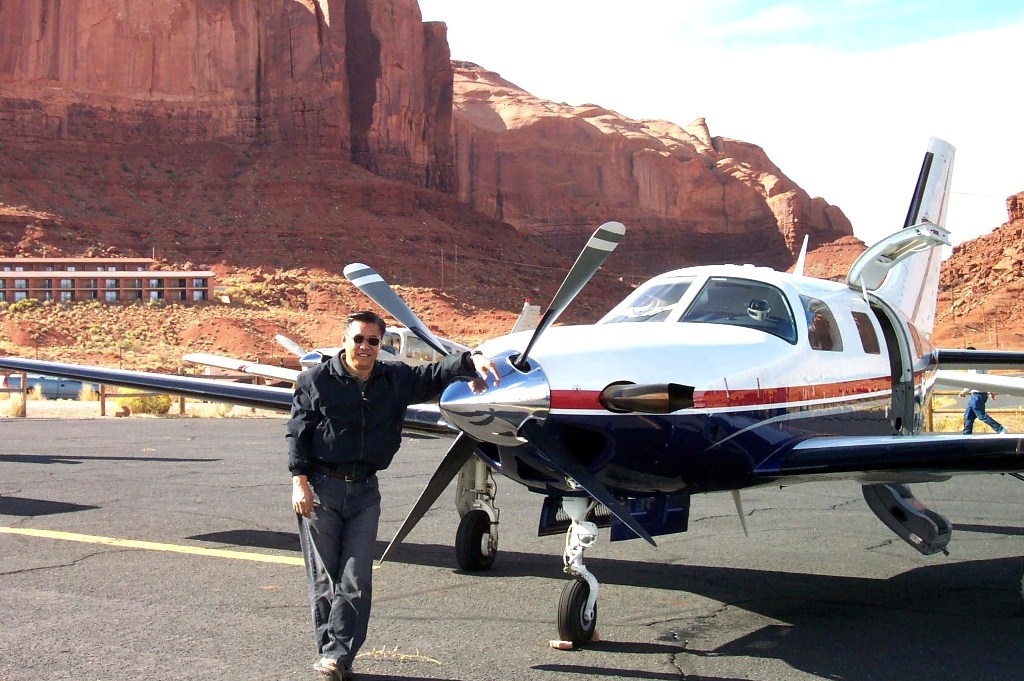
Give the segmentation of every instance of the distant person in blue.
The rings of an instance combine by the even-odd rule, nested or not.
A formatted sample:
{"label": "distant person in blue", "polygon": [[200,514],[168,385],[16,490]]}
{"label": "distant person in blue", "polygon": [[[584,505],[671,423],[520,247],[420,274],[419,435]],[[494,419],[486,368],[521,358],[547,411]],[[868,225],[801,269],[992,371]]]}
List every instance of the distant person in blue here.
{"label": "distant person in blue", "polygon": [[[965,388],[958,393],[962,397],[969,397],[964,414],[963,434],[972,434],[975,420],[981,420],[998,434],[1002,434],[1008,432],[1004,427],[986,412],[985,407],[990,396],[994,400],[996,396],[988,392],[975,389],[969,389]],[[968,373],[977,373],[984,374],[985,370],[969,370]],[[976,348],[969,346],[967,350],[975,350]]]}
{"label": "distant person in blue", "polygon": [[986,412],[985,407],[990,396],[994,401],[995,395],[984,391],[963,389],[959,396],[967,396],[968,400],[964,415],[963,434],[972,434],[975,420],[980,420],[990,427],[998,434],[1002,434],[1008,432],[1003,426]]}

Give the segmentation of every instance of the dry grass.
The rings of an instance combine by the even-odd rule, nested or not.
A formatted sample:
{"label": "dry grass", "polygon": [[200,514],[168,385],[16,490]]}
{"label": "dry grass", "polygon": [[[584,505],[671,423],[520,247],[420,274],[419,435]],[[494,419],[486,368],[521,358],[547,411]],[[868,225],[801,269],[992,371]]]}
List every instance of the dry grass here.
{"label": "dry grass", "polygon": [[[101,418],[101,408],[99,400],[87,401],[65,400],[30,400],[26,406],[26,417],[31,418],[51,418],[74,419]],[[185,418],[283,418],[287,416],[281,412],[229,405],[223,403],[185,401]],[[5,400],[0,399],[0,417],[15,417],[21,402],[20,394]],[[169,414],[163,418],[180,418],[179,401],[175,400]],[[112,418],[119,409],[112,398],[107,404],[107,418]],[[130,418],[155,418],[150,415],[131,414]]]}

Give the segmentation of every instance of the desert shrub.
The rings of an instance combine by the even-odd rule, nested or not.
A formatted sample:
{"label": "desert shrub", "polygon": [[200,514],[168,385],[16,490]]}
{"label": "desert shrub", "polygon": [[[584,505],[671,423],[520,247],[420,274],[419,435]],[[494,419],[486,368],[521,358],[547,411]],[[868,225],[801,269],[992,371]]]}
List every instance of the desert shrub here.
{"label": "desert shrub", "polygon": [[0,409],[4,415],[13,417],[21,415],[24,408],[24,400],[21,394],[15,393],[11,393],[6,401],[0,404]]}
{"label": "desert shrub", "polygon": [[91,385],[83,383],[81,390],[78,397],[80,401],[98,401],[99,397],[98,392],[91,387]]}
{"label": "desert shrub", "polygon": [[138,395],[126,394],[128,395],[118,397],[115,401],[119,407],[127,406],[131,413],[140,414],[167,415],[174,400],[170,395]]}

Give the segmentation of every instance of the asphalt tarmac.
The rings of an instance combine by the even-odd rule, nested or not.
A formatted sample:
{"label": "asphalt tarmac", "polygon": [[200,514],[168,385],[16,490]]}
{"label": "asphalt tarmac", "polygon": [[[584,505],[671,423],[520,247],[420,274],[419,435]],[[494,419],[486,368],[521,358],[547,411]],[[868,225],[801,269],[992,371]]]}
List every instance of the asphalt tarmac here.
{"label": "asphalt tarmac", "polygon": [[[914,487],[919,499],[955,522],[950,555],[922,556],[891,534],[872,514],[853,483],[817,483],[743,494],[750,536],[745,538],[729,495],[700,496],[693,500],[689,532],[660,538],[657,550],[639,541],[609,543],[606,530],[586,562],[602,583],[598,628],[601,640],[579,650],[557,651],[547,645],[556,636],[555,611],[562,586],[561,537],[535,537],[540,498],[499,478],[500,552],[490,573],[462,574],[451,549],[458,521],[450,493],[443,495],[391,561],[375,572],[374,610],[367,643],[356,665],[360,679],[541,680],[672,679],[735,680],[1015,679],[1024,676],[1024,611],[1021,594],[1024,547],[1024,484],[1008,476],[982,475]],[[0,419],[0,680],[53,679],[313,679],[314,647],[284,455],[284,419],[80,419]],[[384,503],[379,552],[398,527],[450,442],[444,438],[409,436],[393,466],[381,476]]]}

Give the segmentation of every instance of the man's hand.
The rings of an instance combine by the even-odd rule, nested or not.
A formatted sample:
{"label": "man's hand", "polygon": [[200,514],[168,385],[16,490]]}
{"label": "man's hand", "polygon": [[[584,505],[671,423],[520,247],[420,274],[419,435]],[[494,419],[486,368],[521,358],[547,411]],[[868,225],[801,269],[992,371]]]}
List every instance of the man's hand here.
{"label": "man's hand", "polygon": [[475,393],[483,392],[487,387],[486,381],[488,373],[493,376],[495,388],[500,384],[500,377],[496,366],[492,360],[481,354],[471,354],[471,360],[479,377],[470,382],[471,390]]}
{"label": "man's hand", "polygon": [[292,502],[293,510],[299,515],[309,518],[311,517],[313,505],[313,494],[305,475],[297,475],[292,478],[293,483],[292,498]]}

